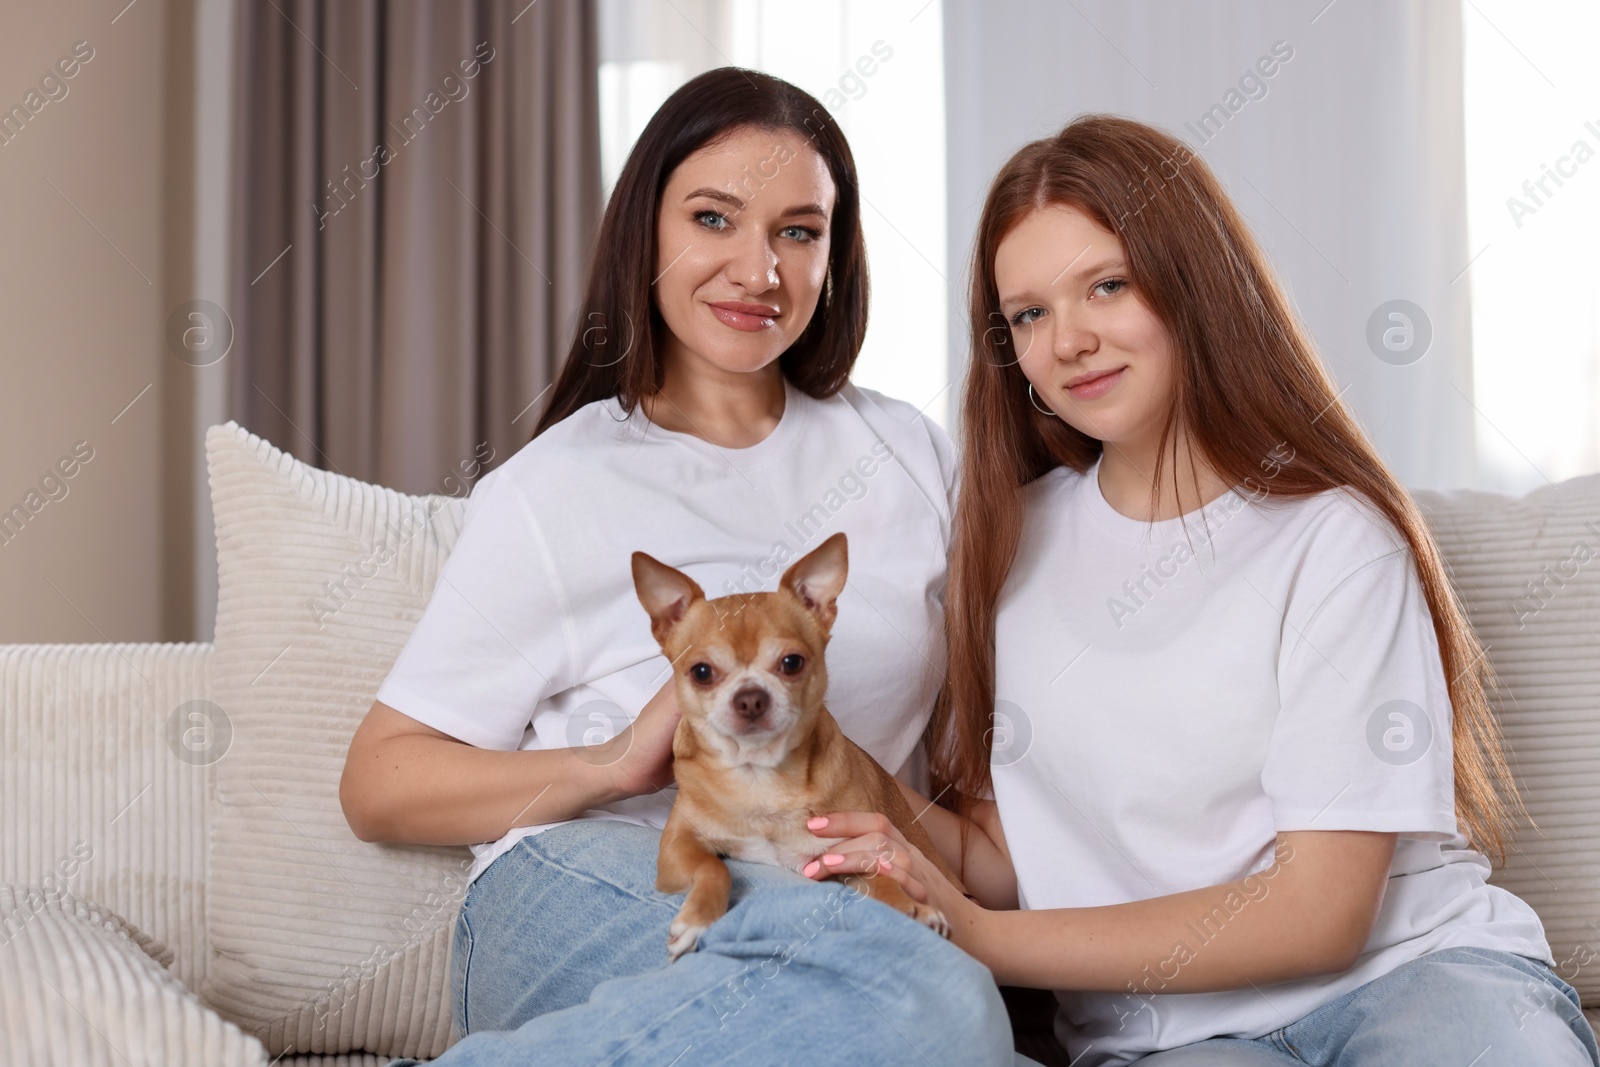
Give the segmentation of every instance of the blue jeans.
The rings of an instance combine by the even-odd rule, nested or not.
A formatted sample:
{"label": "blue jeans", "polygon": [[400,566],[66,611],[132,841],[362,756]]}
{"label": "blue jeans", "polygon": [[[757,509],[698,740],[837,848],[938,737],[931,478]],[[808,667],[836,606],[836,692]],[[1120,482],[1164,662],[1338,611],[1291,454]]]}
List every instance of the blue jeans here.
{"label": "blue jeans", "polygon": [[1461,947],[1434,951],[1402,965],[1276,1031],[1255,1039],[1215,1038],[1138,1058],[1138,1067],[1279,1067],[1308,1064],[1342,1067],[1402,1065],[1409,1067],[1590,1067],[1600,1064],[1600,1048],[1581,1013],[1578,994],[1544,962],[1497,950]]}
{"label": "blue jeans", "polygon": [[659,831],[613,820],[585,820],[522,839],[470,884],[456,926],[452,948],[453,1022],[460,1039],[433,1064],[507,1067],[697,1067],[703,1065],[769,1067],[840,1056],[885,1067],[1039,1067],[1014,1052],[1009,1018],[990,971],[963,951],[908,917],[836,881],[817,882],[771,865],[733,862],[729,912],[704,933],[696,950],[668,965],[666,931],[684,898],[654,890]]}

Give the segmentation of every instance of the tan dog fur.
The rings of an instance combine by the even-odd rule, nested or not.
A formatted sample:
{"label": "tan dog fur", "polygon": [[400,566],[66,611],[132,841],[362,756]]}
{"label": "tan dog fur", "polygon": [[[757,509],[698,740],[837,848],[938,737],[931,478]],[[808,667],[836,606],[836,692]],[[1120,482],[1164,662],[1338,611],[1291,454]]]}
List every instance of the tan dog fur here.
{"label": "tan dog fur", "polygon": [[[811,816],[840,811],[879,811],[955,885],[962,884],[939,855],[890,774],[845,735],[823,704],[828,680],[823,656],[847,573],[846,537],[838,532],[788,568],[774,593],[735,594],[710,600],[690,577],[638,551],[631,557],[636,590],[651,619],[652,632],[674,668],[681,718],[672,742],[678,794],[662,836],[658,858],[657,890],[688,895],[669,929],[668,952],[672,961],[694,948],[702,932],[727,911],[731,878],[722,857],[775,864],[796,871],[844,838],[819,837],[805,826]],[[876,871],[863,876],[868,894],[948,936],[948,922],[942,912],[911,899],[893,879]]]}

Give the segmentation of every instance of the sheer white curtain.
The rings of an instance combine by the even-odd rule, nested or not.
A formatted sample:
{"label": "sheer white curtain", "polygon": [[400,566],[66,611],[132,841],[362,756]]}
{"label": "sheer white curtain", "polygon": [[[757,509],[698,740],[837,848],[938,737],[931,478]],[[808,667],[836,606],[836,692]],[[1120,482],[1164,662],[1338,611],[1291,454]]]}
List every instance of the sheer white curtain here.
{"label": "sheer white curtain", "polygon": [[[945,9],[950,271],[958,289],[987,182],[1006,157],[1025,141],[1052,133],[1082,111],[1110,111],[1154,123],[1184,138],[1217,172],[1271,257],[1344,395],[1400,479],[1411,488],[1473,485],[1475,421],[1464,176],[1460,7],[1423,0],[1233,0],[1174,4],[1121,4],[1110,0],[953,2]],[[951,306],[951,374],[958,379],[967,355],[963,301]],[[1261,57],[1272,57],[1270,78],[1256,72]],[[1432,338],[1419,356],[1425,325]]]}

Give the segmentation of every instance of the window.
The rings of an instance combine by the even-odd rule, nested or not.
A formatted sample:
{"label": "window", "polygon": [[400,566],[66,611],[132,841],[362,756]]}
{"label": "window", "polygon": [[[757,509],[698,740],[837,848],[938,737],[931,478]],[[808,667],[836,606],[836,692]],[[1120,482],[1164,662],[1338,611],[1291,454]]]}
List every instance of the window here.
{"label": "window", "polygon": [[1589,0],[1549,0],[1532,19],[1526,6],[1508,0],[1463,0],[1465,120],[1472,299],[1475,402],[1483,416],[1476,427],[1481,486],[1514,493],[1600,469],[1600,258],[1594,246],[1600,234],[1600,71],[1589,54],[1600,37],[1600,6]]}

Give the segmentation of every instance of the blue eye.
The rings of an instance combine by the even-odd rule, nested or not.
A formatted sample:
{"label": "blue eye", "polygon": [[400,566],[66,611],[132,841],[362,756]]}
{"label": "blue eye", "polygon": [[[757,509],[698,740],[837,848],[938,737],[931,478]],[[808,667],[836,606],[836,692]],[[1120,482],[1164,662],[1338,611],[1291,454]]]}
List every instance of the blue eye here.
{"label": "blue eye", "polygon": [[1037,307],[1031,307],[1020,310],[1012,316],[1009,321],[1011,326],[1030,325],[1037,320],[1038,315],[1042,315],[1044,309]]}
{"label": "blue eye", "polygon": [[821,233],[813,228],[801,226],[790,226],[779,232],[785,235],[799,235],[791,238],[806,243],[820,239]]}
{"label": "blue eye", "polygon": [[[729,221],[722,213],[710,210],[702,210],[694,213],[693,218],[707,229],[718,231],[725,229]],[[712,220],[723,225],[712,225]]]}

